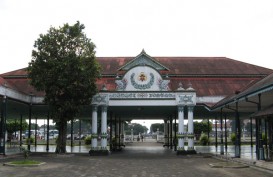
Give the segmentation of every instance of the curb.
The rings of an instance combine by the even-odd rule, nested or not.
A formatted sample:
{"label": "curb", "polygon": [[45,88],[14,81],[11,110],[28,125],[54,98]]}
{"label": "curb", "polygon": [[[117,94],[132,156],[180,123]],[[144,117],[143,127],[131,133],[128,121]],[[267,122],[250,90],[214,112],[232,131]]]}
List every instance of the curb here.
{"label": "curb", "polygon": [[214,163],[208,164],[213,168],[247,168],[250,166],[242,164],[236,162],[232,162],[228,161],[229,162],[224,162]]}
{"label": "curb", "polygon": [[[226,156],[222,156],[217,154],[212,154],[212,157],[219,160],[223,161],[227,161],[231,162],[238,163],[249,166],[250,168],[254,168],[258,170],[265,171],[270,173],[273,174],[273,167],[272,169],[264,167],[265,166],[257,165],[256,161],[248,161],[243,159],[237,158],[227,157],[226,159]],[[264,163],[266,163],[265,161]]]}
{"label": "curb", "polygon": [[16,164],[12,164],[12,162],[6,162],[8,163],[4,163],[3,166],[18,167],[36,167],[46,164],[46,162],[42,162],[38,164],[34,164],[24,165]]}

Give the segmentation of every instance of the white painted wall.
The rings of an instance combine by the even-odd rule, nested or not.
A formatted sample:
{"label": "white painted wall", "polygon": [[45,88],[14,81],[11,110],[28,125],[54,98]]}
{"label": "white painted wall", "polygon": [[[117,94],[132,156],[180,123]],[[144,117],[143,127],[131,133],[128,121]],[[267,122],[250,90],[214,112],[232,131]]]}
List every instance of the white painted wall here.
{"label": "white painted wall", "polygon": [[[127,85],[125,89],[125,91],[138,91],[141,89],[137,89],[132,85],[131,78],[131,77],[134,72],[134,79],[137,84],[147,84],[150,82],[151,78],[150,74],[152,73],[154,76],[154,82],[152,86],[148,89],[145,89],[145,91],[160,91],[158,81],[163,79],[162,78],[161,75],[154,69],[148,66],[138,66],[136,67],[131,69],[124,75],[123,79],[126,79],[127,81]],[[142,72],[143,73],[146,75],[147,79],[148,80],[144,81],[139,80],[139,76]]]}

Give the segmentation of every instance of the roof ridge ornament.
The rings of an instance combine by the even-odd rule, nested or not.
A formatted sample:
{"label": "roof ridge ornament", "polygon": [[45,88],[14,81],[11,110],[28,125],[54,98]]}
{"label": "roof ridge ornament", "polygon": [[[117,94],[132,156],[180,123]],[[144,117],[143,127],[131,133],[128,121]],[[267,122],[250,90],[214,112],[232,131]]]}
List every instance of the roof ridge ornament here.
{"label": "roof ridge ornament", "polygon": [[185,89],[184,90],[183,85],[180,81],[179,84],[179,86],[177,90],[178,91],[184,91]]}
{"label": "roof ridge ornament", "polygon": [[192,87],[191,81],[190,83],[189,81],[188,88],[185,90],[194,90]]}
{"label": "roof ridge ornament", "polygon": [[141,54],[146,54],[145,49],[144,51],[144,47],[141,52]]}
{"label": "roof ridge ornament", "polygon": [[102,91],[107,91],[106,84],[103,84],[101,90]]}

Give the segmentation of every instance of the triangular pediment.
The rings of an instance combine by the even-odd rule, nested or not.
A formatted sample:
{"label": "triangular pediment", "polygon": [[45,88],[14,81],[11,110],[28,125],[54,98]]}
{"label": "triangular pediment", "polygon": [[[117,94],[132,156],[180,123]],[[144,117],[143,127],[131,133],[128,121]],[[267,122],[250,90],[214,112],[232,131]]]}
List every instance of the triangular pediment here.
{"label": "triangular pediment", "polygon": [[141,53],[132,60],[125,64],[125,65],[118,69],[119,71],[124,70],[122,71],[127,71],[134,67],[139,66],[148,66],[152,67],[157,70],[160,71],[162,70],[169,71],[169,69],[155,60],[147,54],[146,53],[143,48]]}

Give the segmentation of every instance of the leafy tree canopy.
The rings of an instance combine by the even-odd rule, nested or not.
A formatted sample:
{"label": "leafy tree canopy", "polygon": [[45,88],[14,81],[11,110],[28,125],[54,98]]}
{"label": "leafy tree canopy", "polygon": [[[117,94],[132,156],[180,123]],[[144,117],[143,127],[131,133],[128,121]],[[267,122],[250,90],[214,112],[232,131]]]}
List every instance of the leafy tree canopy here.
{"label": "leafy tree canopy", "polygon": [[[6,124],[6,128],[8,133],[11,134],[17,131],[19,131],[21,126],[20,125],[20,121],[16,120],[7,120]],[[28,125],[28,124],[24,119],[22,122],[22,131],[25,131],[27,129]]]}
{"label": "leafy tree canopy", "polygon": [[137,123],[128,124],[126,123],[124,127],[124,129],[126,133],[127,134],[131,134],[131,129],[133,129],[133,133],[134,135],[138,135],[139,133],[143,134],[141,133],[147,133],[148,128],[147,127]]}
{"label": "leafy tree canopy", "polygon": [[84,25],[79,22],[71,26],[67,23],[62,27],[56,28],[52,27],[49,29],[47,34],[40,34],[39,38],[35,41],[34,48],[32,52],[32,59],[28,67],[28,75],[30,79],[30,83],[39,91],[45,91],[45,103],[49,105],[52,116],[59,130],[59,137],[57,147],[61,144],[63,149],[61,151],[65,150],[65,143],[67,121],[72,120],[77,114],[79,112],[82,105],[90,105],[93,95],[97,93],[96,81],[100,74],[100,68],[95,57],[95,46],[91,40],[92,39],[87,38],[84,32]]}
{"label": "leafy tree canopy", "polygon": [[160,132],[164,132],[164,123],[153,123],[155,124],[151,124],[150,128],[150,132],[157,132],[157,130],[158,128]]}
{"label": "leafy tree canopy", "polygon": [[35,123],[31,123],[31,130],[35,130],[37,126],[38,131],[39,129],[39,125]]}
{"label": "leafy tree canopy", "polygon": [[57,29],[53,27],[50,28],[47,34],[40,34],[40,38],[35,41],[34,48],[35,48],[32,52],[32,59],[29,64],[28,71],[30,82],[38,91],[45,91],[45,102],[50,105],[53,110],[53,114],[62,114],[60,116],[69,120],[74,117],[77,112],[80,105],[86,105],[90,104],[92,97],[97,91],[95,82],[99,75],[99,65],[95,59],[95,50],[94,52],[95,45],[86,36],[83,32],[84,25],[78,22],[72,26],[65,24],[64,26]]}
{"label": "leafy tree canopy", "polygon": [[195,121],[194,124],[194,134],[196,134],[201,135],[202,131],[203,133],[207,133],[209,129],[210,132],[212,131],[212,124],[213,123],[209,122],[209,128],[208,127],[208,123],[207,121],[203,121],[199,122]]}

